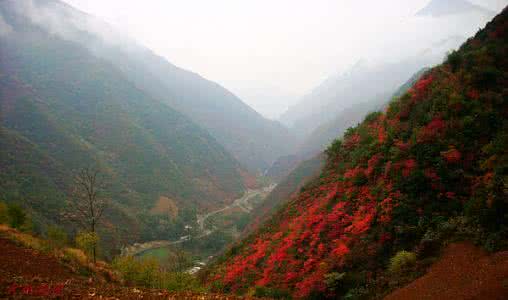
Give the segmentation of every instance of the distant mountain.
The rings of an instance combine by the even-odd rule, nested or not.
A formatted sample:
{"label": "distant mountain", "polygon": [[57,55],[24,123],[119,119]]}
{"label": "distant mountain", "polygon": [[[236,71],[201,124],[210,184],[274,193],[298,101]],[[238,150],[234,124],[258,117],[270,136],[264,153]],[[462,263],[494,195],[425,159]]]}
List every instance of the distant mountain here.
{"label": "distant mountain", "polygon": [[[488,11],[483,13],[444,15],[440,18],[433,18],[426,15],[406,18],[399,26],[408,28],[400,31],[398,40],[406,40],[411,42],[384,46],[388,47],[400,48],[401,56],[389,59],[380,59],[369,61],[368,57],[358,62],[345,71],[331,76],[316,87],[287,110],[279,119],[304,141],[317,128],[333,121],[341,112],[357,103],[362,103],[390,95],[412,75],[424,67],[429,67],[441,63],[447,52],[460,46],[466,39],[464,35],[472,34],[477,31],[478,25],[482,26],[496,14]],[[443,0],[428,4],[432,7],[442,5],[447,5],[448,1]],[[427,28],[426,32],[422,32],[421,28]],[[451,5],[457,1],[451,0]],[[432,32],[431,36],[427,32]]]}
{"label": "distant mountain", "polygon": [[376,66],[371,66],[362,60],[341,75],[331,77],[322,83],[295,105],[289,108],[287,112],[281,117],[281,121],[291,127],[295,133],[304,138],[310,138],[313,132],[319,127],[329,123],[336,119],[341,112],[359,103],[364,103],[376,99],[386,99],[392,94],[411,76],[424,66],[441,61],[442,56],[427,50],[420,54],[396,63],[387,63]]}
{"label": "distant mountain", "polygon": [[491,15],[495,13],[483,7],[473,4],[468,1],[464,0],[432,0],[423,8],[416,13],[417,16],[425,16],[440,17],[450,15],[460,14],[465,13],[478,13]]}
{"label": "distant mountain", "polygon": [[[36,20],[49,12],[42,10],[35,15],[28,15],[29,11],[19,11],[19,1],[0,1],[0,19],[10,27],[0,37],[0,199],[17,202],[30,208],[35,220],[44,224],[61,221],[59,215],[72,187],[72,173],[88,165],[100,166],[111,185],[109,196],[114,200],[108,215],[109,230],[117,232],[111,236],[130,239],[151,238],[168,238],[182,232],[184,225],[194,221],[196,213],[225,205],[243,193],[246,188],[243,177],[246,173],[238,161],[204,129],[200,127],[189,118],[140,88],[112,63],[95,55],[80,43],[62,38]],[[149,212],[160,199],[171,202],[178,207],[178,215],[154,215]],[[70,8],[58,2],[47,0],[33,3],[59,5],[74,13]],[[72,30],[72,24],[59,23],[61,30]],[[96,38],[83,32],[83,40],[90,39],[95,42]]]}
{"label": "distant mountain", "polygon": [[[210,265],[206,275],[212,289],[263,297],[309,299],[381,299],[391,290],[408,283],[425,274],[432,262],[439,258],[441,249],[453,241],[465,241],[479,245],[492,252],[508,250],[506,235],[508,226],[508,151],[508,100],[506,86],[508,78],[508,8],[456,51],[450,54],[444,63],[427,71],[407,92],[388,105],[387,111],[370,114],[357,126],[348,130],[342,139],[337,139],[326,151],[326,163],[318,177],[285,203],[272,217],[249,236],[231,247],[225,254]],[[479,298],[503,298],[503,294],[483,290]],[[438,271],[442,275],[456,267],[448,263]],[[462,283],[453,279],[451,289],[460,290]],[[427,280],[426,289],[433,289],[436,285],[434,280]],[[418,298],[413,285],[408,296]],[[431,294],[441,294],[434,289]]]}
{"label": "distant mountain", "polygon": [[46,28],[57,36],[80,44],[96,55],[114,66],[138,88],[157,100],[168,105],[187,116],[207,131],[244,165],[252,171],[260,171],[266,169],[279,156],[288,154],[294,142],[288,130],[278,122],[266,119],[244,103],[232,93],[216,83],[203,78],[197,74],[177,67],[148,49],[121,34],[107,24],[89,15],[84,14],[61,2],[54,0],[7,0],[7,2],[18,2],[18,10],[30,17],[32,21]]}

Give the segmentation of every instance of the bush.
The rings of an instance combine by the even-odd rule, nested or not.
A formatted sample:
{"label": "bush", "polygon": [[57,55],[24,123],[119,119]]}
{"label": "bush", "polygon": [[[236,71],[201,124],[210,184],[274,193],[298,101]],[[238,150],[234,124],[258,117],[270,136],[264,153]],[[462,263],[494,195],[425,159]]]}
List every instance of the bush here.
{"label": "bush", "polygon": [[192,275],[182,272],[167,272],[161,269],[158,262],[154,259],[137,259],[131,256],[116,257],[112,264],[113,269],[116,270],[127,283],[140,286],[165,289],[172,291],[203,291],[203,289],[198,282]]}
{"label": "bush", "polygon": [[342,289],[344,284],[344,278],[346,274],[347,273],[343,273],[334,272],[326,274],[325,275],[325,283],[328,289],[332,291],[338,291]]}
{"label": "bush", "polygon": [[86,265],[88,262],[88,258],[84,252],[82,250],[74,248],[64,248],[63,251],[64,259],[70,261],[75,261],[82,265]]}
{"label": "bush", "polygon": [[62,229],[56,226],[49,226],[47,229],[47,238],[50,245],[50,247],[59,249],[64,247],[67,243],[68,241],[68,237],[66,232]]}
{"label": "bush", "polygon": [[75,238],[75,241],[78,248],[82,250],[89,256],[93,256],[93,252],[99,240],[99,238],[97,234],[93,232],[79,232]]}
{"label": "bush", "polygon": [[291,299],[289,291],[277,289],[258,286],[257,288],[256,286],[253,297],[255,297],[276,299]]}
{"label": "bush", "polygon": [[27,219],[26,213],[25,212],[19,205],[15,204],[11,204],[9,205],[8,206],[7,211],[9,222],[9,226],[13,228],[20,229],[25,223]]}
{"label": "bush", "polygon": [[396,253],[396,255],[390,259],[390,264],[388,270],[390,273],[397,274],[403,273],[408,270],[415,266],[416,262],[416,254],[412,252],[404,251],[404,250]]}

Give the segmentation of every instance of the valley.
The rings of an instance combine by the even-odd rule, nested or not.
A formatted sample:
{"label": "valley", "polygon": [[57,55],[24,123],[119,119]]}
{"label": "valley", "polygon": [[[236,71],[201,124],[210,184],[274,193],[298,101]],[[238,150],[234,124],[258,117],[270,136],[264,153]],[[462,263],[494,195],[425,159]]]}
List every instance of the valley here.
{"label": "valley", "polygon": [[[250,214],[257,206],[262,205],[264,200],[278,184],[271,184],[257,189],[248,189],[241,198],[235,199],[232,203],[221,208],[207,213],[203,215],[196,215],[196,224],[189,224],[185,225],[185,230],[176,240],[157,240],[140,243],[135,243],[131,245],[121,248],[121,256],[154,257],[161,260],[163,264],[175,247],[180,245],[182,249],[186,248],[184,244],[191,244],[198,240],[205,238],[217,231],[228,229],[232,225],[222,226],[208,221],[213,216],[220,220],[220,214],[226,211],[238,208],[245,214]],[[202,268],[211,257],[205,256],[199,253],[191,253],[197,265],[189,269],[196,271]]]}

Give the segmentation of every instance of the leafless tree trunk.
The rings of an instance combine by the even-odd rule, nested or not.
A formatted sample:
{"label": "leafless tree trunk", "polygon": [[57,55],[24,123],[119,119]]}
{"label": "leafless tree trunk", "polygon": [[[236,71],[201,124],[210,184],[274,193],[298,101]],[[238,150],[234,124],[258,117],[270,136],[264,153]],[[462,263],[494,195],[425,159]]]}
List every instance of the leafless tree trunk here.
{"label": "leafless tree trunk", "polygon": [[[101,196],[101,193],[105,188],[103,179],[98,170],[90,167],[81,169],[75,176],[74,181],[74,188],[72,193],[73,197],[69,204],[70,211],[69,213],[70,217],[91,233],[96,233],[96,228],[100,220],[107,205],[106,199]],[[93,256],[94,264],[96,261],[96,246],[94,243],[93,250]]]}

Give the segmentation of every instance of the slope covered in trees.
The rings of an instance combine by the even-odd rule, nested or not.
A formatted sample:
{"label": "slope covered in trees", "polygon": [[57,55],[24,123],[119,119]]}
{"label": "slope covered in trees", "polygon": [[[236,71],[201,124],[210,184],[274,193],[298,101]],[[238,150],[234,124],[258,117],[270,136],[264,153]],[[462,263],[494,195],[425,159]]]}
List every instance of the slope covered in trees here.
{"label": "slope covered in trees", "polygon": [[[0,1],[0,15],[7,26],[0,37],[0,198],[20,203],[31,208],[35,221],[50,223],[59,221],[63,203],[72,187],[72,175],[79,169],[90,165],[99,167],[112,185],[107,196],[114,200],[108,214],[108,225],[118,238],[168,238],[181,232],[185,223],[194,221],[196,212],[223,205],[241,195],[245,188],[242,174],[246,174],[239,163],[205,130],[201,128],[187,117],[154,98],[131,82],[113,65],[95,55],[78,43],[64,39],[15,10],[16,1]],[[152,215],[149,211],[160,197],[168,197],[177,203],[180,209],[177,217]]]}
{"label": "slope covered in trees", "polygon": [[452,239],[472,240],[492,251],[507,247],[508,203],[507,185],[508,173],[508,93],[508,13],[506,9],[457,51],[450,54],[445,63],[428,71],[407,93],[389,105],[385,113],[370,113],[361,124],[348,130],[343,139],[335,141],[327,150],[328,159],[320,178],[308,185],[282,208],[259,230],[232,248],[209,269],[208,280],[216,289],[242,293],[289,295],[300,298],[346,297],[352,299],[384,295],[387,290],[421,273],[428,258],[432,258],[443,243]]}

